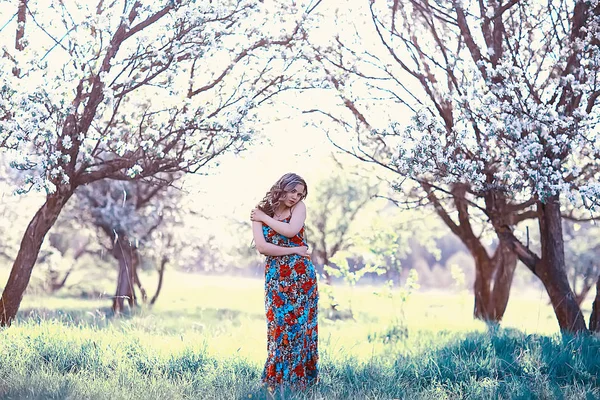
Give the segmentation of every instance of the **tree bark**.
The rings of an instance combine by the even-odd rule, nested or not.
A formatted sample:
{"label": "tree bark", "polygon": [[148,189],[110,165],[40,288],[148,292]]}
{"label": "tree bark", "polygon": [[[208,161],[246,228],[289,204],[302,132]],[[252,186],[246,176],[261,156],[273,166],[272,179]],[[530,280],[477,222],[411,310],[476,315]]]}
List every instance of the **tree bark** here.
{"label": "tree bark", "polygon": [[595,332],[600,332],[600,277],[599,275],[596,285],[596,296],[592,306],[592,311],[590,316],[589,327],[590,331]]}
{"label": "tree bark", "polygon": [[[453,201],[458,213],[458,223],[452,219],[435,194],[429,184],[422,183],[422,187],[428,193],[428,198],[433,205],[437,213],[454,234],[462,241],[469,251],[475,263],[474,302],[474,317],[483,321],[498,322],[502,319],[508,300],[517,258],[508,243],[500,238],[500,244],[491,258],[487,250],[473,230],[469,213],[469,204],[466,198],[468,186],[463,184],[455,184],[452,188]],[[494,202],[495,206],[507,204],[503,198],[501,202]]]}
{"label": "tree bark", "polygon": [[487,252],[484,248],[480,249],[485,253],[476,255],[471,252],[475,263],[475,280],[473,285],[474,301],[474,309],[473,314],[475,318],[485,321],[498,321],[493,314],[492,299],[492,279],[494,266],[492,260],[488,257]]}
{"label": "tree bark", "polygon": [[586,331],[587,328],[582,314],[569,283],[565,270],[564,241],[562,231],[562,219],[559,200],[559,196],[550,196],[545,203],[538,202],[539,223],[541,242],[541,267],[537,272],[538,277],[542,280],[549,296],[560,326],[561,330],[574,333]]}
{"label": "tree bark", "polygon": [[15,39],[15,49],[20,51],[24,50],[25,46],[23,42],[25,33],[25,27],[27,11],[27,6],[28,0],[20,0],[19,2],[17,14],[17,27]]}
{"label": "tree bark", "polygon": [[494,282],[492,294],[494,314],[497,321],[501,320],[506,310],[511,288],[518,259],[517,255],[511,249],[509,244],[500,240],[500,244],[494,256],[494,260],[497,264],[494,276]]}
{"label": "tree bark", "polygon": [[0,299],[0,326],[9,326],[14,319],[18,310],[25,291],[31,278],[31,274],[39,253],[42,244],[46,235],[55,222],[63,208],[73,193],[70,189],[55,192],[47,197],[46,201],[36,213],[27,228],[24,235],[16,258],[13,264],[9,278]]}
{"label": "tree bark", "polygon": [[562,229],[562,219],[559,195],[550,196],[543,202],[536,200],[535,204],[537,208],[536,213],[540,231],[541,255],[539,256],[533,252],[517,238],[514,235],[511,227],[514,223],[503,209],[498,206],[496,196],[492,193],[486,196],[486,211],[500,240],[505,241],[512,252],[516,254],[521,262],[533,272],[540,279],[548,294],[562,332],[576,333],[588,331],[581,312],[569,283],[565,268],[564,240]]}
{"label": "tree bark", "polygon": [[134,274],[135,282],[139,289],[142,297],[142,302],[145,303],[147,302],[147,293],[141,282],[139,278],[138,271],[137,267],[139,266],[139,252],[136,251],[136,260],[134,264],[135,265],[134,270]]}
{"label": "tree bark", "polygon": [[168,257],[163,257],[161,261],[161,265],[159,271],[159,279],[156,291],[150,302],[150,305],[154,305],[161,291],[163,283],[164,277],[164,273],[166,265],[168,261]]}
{"label": "tree bark", "polygon": [[137,250],[128,239],[126,235],[117,233],[117,237],[113,240],[113,255],[118,261],[119,265],[119,269],[117,282],[117,286],[112,308],[115,313],[119,313],[125,310],[125,300],[127,300],[129,307],[133,309],[137,304],[134,285],[135,285]]}
{"label": "tree bark", "polygon": [[474,284],[474,317],[483,321],[496,322],[500,322],[506,310],[515,269],[517,262],[517,256],[504,241],[500,241],[499,245],[491,259],[487,256],[487,252],[478,256],[474,256],[476,273],[476,278]]}

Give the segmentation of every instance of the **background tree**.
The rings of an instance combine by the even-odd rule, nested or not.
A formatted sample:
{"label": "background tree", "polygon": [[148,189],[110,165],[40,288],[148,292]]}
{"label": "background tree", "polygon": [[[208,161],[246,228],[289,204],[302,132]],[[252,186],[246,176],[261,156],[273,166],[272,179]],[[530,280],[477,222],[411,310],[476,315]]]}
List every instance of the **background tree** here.
{"label": "background tree", "polygon": [[[19,2],[14,51],[5,46],[0,63],[1,94],[0,113],[0,144],[13,155],[12,167],[28,171],[22,190],[37,189],[47,192],[46,200],[27,227],[0,302],[0,324],[7,325],[14,319],[45,236],[77,188],[102,179],[151,179],[161,173],[196,172],[224,152],[241,150],[251,136],[253,116],[250,111],[286,87],[286,79],[293,63],[293,42],[304,33],[300,25],[311,10],[310,4],[303,14],[289,4],[265,6],[261,1],[231,1],[216,6],[189,1],[167,1],[144,5],[141,1],[127,2],[124,6],[101,2],[94,7],[88,2],[69,4],[59,1],[32,10],[26,1]],[[49,25],[60,22],[61,32],[56,39]],[[29,41],[32,32],[39,33],[49,40]]]}
{"label": "background tree", "polygon": [[[353,244],[353,237],[356,233],[359,222],[359,214],[365,211],[367,205],[372,202],[377,190],[377,185],[366,178],[336,169],[323,180],[315,183],[307,200],[307,206],[310,210],[307,222],[307,239],[310,247],[313,260],[316,264],[322,267],[331,264],[331,259],[340,251],[349,249]],[[328,285],[332,284],[330,275],[326,270],[322,271]]]}
{"label": "background tree", "polygon": [[[118,275],[115,294],[112,308],[116,313],[124,310],[124,300],[128,301],[130,308],[138,305],[135,287],[138,286],[143,302],[147,301],[147,293],[140,279],[138,271],[143,255],[140,249],[146,245],[154,231],[173,222],[181,199],[180,191],[172,186],[177,176],[162,176],[162,183],[149,183],[142,181],[124,181],[106,180],[98,181],[80,188],[75,194],[80,200],[80,212],[89,215],[88,221],[105,237],[104,243],[108,251],[118,262]],[[165,263],[161,260],[159,269],[159,285],[162,285]],[[172,237],[166,236],[165,240],[174,246]]]}
{"label": "background tree", "polygon": [[[50,232],[48,238],[40,248],[37,271],[32,275],[32,281],[29,286],[33,292],[40,292],[53,293],[66,288],[71,292],[80,291],[82,295],[88,295],[91,287],[86,280],[91,281],[98,280],[95,269],[88,266],[102,264],[101,247],[94,240],[94,231],[89,229],[86,224],[82,222],[79,214],[72,202],[63,212]],[[37,209],[44,202],[44,197],[39,193],[31,193],[27,196],[14,196],[15,184],[22,177],[20,171],[10,169],[4,161],[4,157],[0,157],[0,167],[2,179],[0,183],[0,236],[2,240],[0,244],[0,259],[3,263],[13,263],[19,249],[19,242],[23,233],[21,227],[25,228],[33,210]],[[84,271],[87,278],[83,281],[80,272]],[[74,274],[78,276],[73,279]]]}
{"label": "background tree", "polygon": [[[317,49],[317,54],[349,117],[332,117],[355,133],[353,153],[365,161],[374,162],[417,183],[422,193],[419,197],[433,205],[446,224],[460,237],[474,256],[484,285],[475,283],[477,316],[477,297],[489,289],[488,277],[493,277],[494,312],[484,305],[483,319],[497,319],[503,313],[517,256],[542,282],[550,296],[561,330],[586,331],[584,321],[566,277],[561,219],[561,194],[578,207],[590,206],[598,201],[598,150],[595,130],[597,89],[596,32],[598,28],[595,5],[584,2],[563,2],[545,5],[516,2],[496,2],[455,1],[441,4],[419,1],[397,1],[392,3],[370,1],[368,13],[379,48],[357,51],[337,36],[330,47]],[[513,227],[523,219],[537,218],[542,250],[538,256],[513,234]],[[500,242],[492,256],[486,252],[473,228],[473,212],[479,215],[484,229],[494,229]],[[409,124],[389,115],[384,119],[373,105],[381,98],[413,113],[414,119]],[[444,206],[442,195],[453,202],[457,215],[455,220]],[[373,96],[359,95],[366,87]]]}
{"label": "background tree", "polygon": [[581,306],[583,302],[594,287],[600,275],[600,260],[598,260],[598,254],[600,254],[600,231],[597,226],[590,223],[581,223],[569,221],[563,222],[565,242],[565,252],[567,272],[571,286],[575,294],[577,303]]}
{"label": "background tree", "polygon": [[91,242],[91,236],[89,230],[77,223],[78,221],[72,219],[68,221],[58,221],[53,230],[49,232],[48,239],[45,244],[41,247],[37,262],[41,266],[40,270],[44,273],[43,282],[46,292],[50,293],[54,293],[66,287],[69,278],[80,266],[83,257],[87,255],[92,255],[98,250],[98,246],[94,246]]}
{"label": "background tree", "polygon": [[[366,22],[354,17],[361,14],[359,7],[348,12],[358,22],[353,30],[344,30],[338,33],[330,44],[314,45],[315,53],[309,53],[309,57],[314,57],[321,62],[331,87],[338,95],[342,109],[332,110],[329,105],[308,111],[317,112],[340,124],[348,135],[355,136],[355,142],[338,135],[332,139],[343,150],[368,163],[374,163],[394,173],[404,176],[395,166],[395,148],[403,142],[395,135],[385,131],[388,123],[403,126],[403,115],[427,104],[430,97],[436,102],[446,94],[429,80],[436,77],[427,74],[428,66],[421,65],[430,55],[410,56],[414,45],[423,52],[429,49],[416,42],[418,35],[388,43],[383,35],[391,28],[377,18],[374,2],[366,18],[375,21],[376,46],[352,44],[368,42],[372,37]],[[486,217],[482,210],[468,200],[472,193],[467,184],[448,185],[425,176],[420,176],[413,183],[402,181],[402,185],[396,185],[406,199],[401,202],[406,206],[417,208],[423,205],[431,206],[446,225],[462,242],[474,259],[475,270],[474,293],[474,317],[488,321],[500,321],[504,316],[517,259],[503,240],[494,248],[486,247],[481,239],[491,227],[486,226]],[[531,216],[518,208],[509,211],[517,223]],[[394,12],[394,19],[406,15]],[[407,67],[410,62],[415,62],[414,68]]]}
{"label": "background tree", "polygon": [[[428,268],[437,261],[443,262],[438,242],[443,238],[443,231],[436,225],[437,221],[432,218],[431,213],[423,209],[417,210],[413,209],[407,210],[398,209],[398,205],[390,201],[380,205],[368,223],[354,241],[354,252],[364,265],[373,265],[384,270],[385,278],[396,284],[405,279],[410,269],[420,269],[419,258],[424,256]],[[422,229],[425,225],[429,229]],[[422,254],[423,249],[426,253]]]}

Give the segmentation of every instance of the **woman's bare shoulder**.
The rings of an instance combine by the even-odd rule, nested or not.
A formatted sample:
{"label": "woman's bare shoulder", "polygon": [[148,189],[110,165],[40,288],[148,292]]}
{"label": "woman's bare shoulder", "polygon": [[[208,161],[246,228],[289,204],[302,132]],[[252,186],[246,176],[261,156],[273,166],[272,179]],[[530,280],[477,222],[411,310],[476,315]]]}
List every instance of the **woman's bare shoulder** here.
{"label": "woman's bare shoulder", "polygon": [[290,211],[290,215],[294,215],[294,213],[296,210],[306,212],[306,206],[302,200],[292,207]]}

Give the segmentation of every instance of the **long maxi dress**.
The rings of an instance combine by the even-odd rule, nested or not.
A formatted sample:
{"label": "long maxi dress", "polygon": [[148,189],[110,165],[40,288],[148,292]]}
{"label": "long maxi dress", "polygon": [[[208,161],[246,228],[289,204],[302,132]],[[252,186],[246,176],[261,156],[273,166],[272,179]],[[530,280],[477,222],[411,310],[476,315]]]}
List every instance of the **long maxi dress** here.
{"label": "long maxi dress", "polygon": [[[318,293],[316,273],[310,257],[295,255],[284,256],[267,256],[265,268],[265,307],[267,323],[267,358],[262,377],[263,382],[271,388],[282,386],[303,389],[318,381],[318,330],[317,315]],[[304,236],[304,227],[293,238],[288,238],[274,231],[271,227],[263,223],[263,234],[267,242],[275,245],[288,247],[307,246]],[[288,217],[284,222],[290,222]]]}

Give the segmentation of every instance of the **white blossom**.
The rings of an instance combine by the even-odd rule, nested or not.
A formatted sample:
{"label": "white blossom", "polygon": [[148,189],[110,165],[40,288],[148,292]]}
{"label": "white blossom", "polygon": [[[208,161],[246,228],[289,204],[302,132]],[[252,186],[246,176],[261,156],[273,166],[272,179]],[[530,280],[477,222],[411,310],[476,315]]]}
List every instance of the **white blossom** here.
{"label": "white blossom", "polygon": [[143,168],[141,166],[137,165],[136,165],[128,169],[126,174],[131,178],[133,178],[138,175],[143,171]]}

